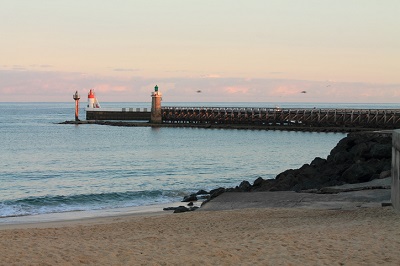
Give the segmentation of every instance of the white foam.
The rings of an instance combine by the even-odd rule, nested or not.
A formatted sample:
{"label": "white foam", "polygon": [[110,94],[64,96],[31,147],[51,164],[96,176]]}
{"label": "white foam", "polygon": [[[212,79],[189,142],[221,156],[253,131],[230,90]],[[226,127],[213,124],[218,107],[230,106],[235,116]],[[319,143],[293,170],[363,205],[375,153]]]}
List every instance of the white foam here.
{"label": "white foam", "polygon": [[117,216],[137,214],[142,214],[160,212],[166,207],[176,207],[181,205],[185,205],[185,203],[179,202],[172,202],[170,203],[166,203],[154,205],[143,206],[129,207],[110,209],[97,210],[83,211],[76,211],[57,213],[51,213],[34,215],[0,218],[0,225],[19,224],[41,223],[46,222],[68,221],[85,219],[92,218],[108,217]]}

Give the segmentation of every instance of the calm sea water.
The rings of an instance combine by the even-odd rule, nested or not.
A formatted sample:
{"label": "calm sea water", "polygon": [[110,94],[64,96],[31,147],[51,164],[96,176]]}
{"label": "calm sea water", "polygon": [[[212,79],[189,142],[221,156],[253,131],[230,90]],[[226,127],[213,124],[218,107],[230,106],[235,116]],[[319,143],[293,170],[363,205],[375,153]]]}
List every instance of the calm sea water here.
{"label": "calm sea water", "polygon": [[[86,210],[95,210],[148,205],[178,201],[185,195],[201,189],[213,189],[221,186],[234,187],[244,180],[251,182],[258,177],[273,178],[279,173],[289,168],[297,168],[318,156],[326,158],[330,151],[345,134],[272,131],[181,128],[118,127],[94,125],[60,125],[56,123],[74,119],[74,103],[0,103],[0,133],[1,139],[0,168],[0,217],[6,217]],[[162,103],[167,106],[220,106],[273,107],[277,104],[258,103]],[[290,104],[280,103],[284,107],[396,108],[391,105],[376,105]],[[148,103],[102,103],[103,107],[150,107]],[[84,119],[84,111],[82,107],[80,116]]]}

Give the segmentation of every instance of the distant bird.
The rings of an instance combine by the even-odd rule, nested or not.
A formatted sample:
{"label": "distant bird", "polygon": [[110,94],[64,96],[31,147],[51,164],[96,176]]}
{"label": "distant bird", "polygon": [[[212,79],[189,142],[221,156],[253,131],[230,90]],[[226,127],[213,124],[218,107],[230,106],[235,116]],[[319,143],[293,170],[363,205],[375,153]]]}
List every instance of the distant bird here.
{"label": "distant bird", "polygon": [[304,91],[301,91],[301,93],[305,93],[304,94],[308,92]]}
{"label": "distant bird", "polygon": [[330,87],[332,85],[329,84],[325,87]]}
{"label": "distant bird", "polygon": [[197,93],[201,93],[202,91],[201,90],[197,90]]}

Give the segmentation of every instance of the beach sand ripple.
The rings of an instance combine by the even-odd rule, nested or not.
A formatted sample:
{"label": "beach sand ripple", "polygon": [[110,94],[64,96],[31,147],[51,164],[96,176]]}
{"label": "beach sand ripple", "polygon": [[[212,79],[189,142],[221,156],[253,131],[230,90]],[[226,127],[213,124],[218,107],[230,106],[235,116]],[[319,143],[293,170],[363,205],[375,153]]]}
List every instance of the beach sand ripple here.
{"label": "beach sand ripple", "polygon": [[372,265],[377,264],[400,265],[400,215],[390,208],[361,208],[354,210],[266,209],[248,209],[225,211],[208,211],[177,214],[142,215],[101,218],[71,222],[26,225],[12,228],[0,227],[0,265],[7,265]]}

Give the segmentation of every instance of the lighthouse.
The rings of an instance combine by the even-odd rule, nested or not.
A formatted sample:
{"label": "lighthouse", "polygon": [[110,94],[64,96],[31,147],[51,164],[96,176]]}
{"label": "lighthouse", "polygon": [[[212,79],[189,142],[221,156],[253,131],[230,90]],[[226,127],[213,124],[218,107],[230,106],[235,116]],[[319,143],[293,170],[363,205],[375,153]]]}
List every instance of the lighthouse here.
{"label": "lighthouse", "polygon": [[155,123],[162,123],[162,119],[161,106],[162,95],[158,90],[158,86],[156,85],[154,89],[154,92],[152,92],[152,98],[151,113],[151,117],[150,122]]}
{"label": "lighthouse", "polygon": [[86,107],[91,108],[100,108],[100,106],[98,102],[93,89],[90,89],[89,93],[88,94],[88,106]]}
{"label": "lighthouse", "polygon": [[75,121],[80,121],[78,117],[79,115],[79,101],[80,97],[78,93],[78,92],[77,90],[73,96],[74,101],[75,99]]}

